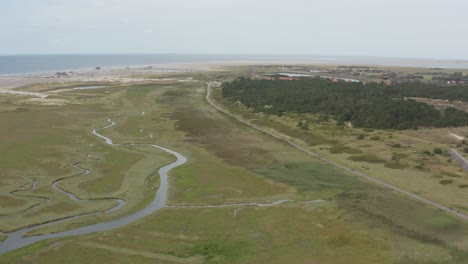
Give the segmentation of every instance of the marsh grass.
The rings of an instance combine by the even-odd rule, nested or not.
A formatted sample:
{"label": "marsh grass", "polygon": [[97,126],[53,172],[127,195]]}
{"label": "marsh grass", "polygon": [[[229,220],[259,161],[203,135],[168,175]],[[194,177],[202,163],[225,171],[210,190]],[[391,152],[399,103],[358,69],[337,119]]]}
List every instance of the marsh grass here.
{"label": "marsh grass", "polygon": [[[64,182],[64,186],[78,192],[80,184],[91,181],[99,186],[89,186],[88,192],[104,190],[126,197],[130,208],[121,213],[129,213],[142,207],[152,199],[154,192],[151,187],[158,185],[156,169],[173,158],[148,148],[139,147],[116,150],[105,146],[88,134],[90,128],[106,124],[105,119],[109,116],[118,115],[119,126],[102,132],[119,142],[154,142],[176,150],[189,158],[189,163],[170,173],[170,202],[174,204],[208,204],[241,201],[272,201],[289,197],[296,202],[268,208],[248,207],[212,208],[167,208],[127,226],[107,232],[40,242],[0,256],[1,263],[101,263],[105,262],[126,263],[167,263],[167,257],[175,257],[188,263],[319,263],[405,263],[462,263],[466,260],[467,230],[466,224],[420,203],[369,184],[308,156],[292,147],[242,125],[212,109],[204,100],[204,83],[174,83],[124,87],[122,91],[110,94],[101,92],[87,93],[90,98],[101,103],[90,108],[91,116],[73,125],[59,122],[53,126],[62,128],[62,135],[71,128],[85,134],[77,138],[77,143],[94,144],[93,148],[73,149],[64,164],[76,160],[70,155],[77,150],[88,153],[101,162],[89,165],[100,171],[116,169],[123,177],[119,184],[106,185],[106,181],[95,181],[104,175],[97,175],[84,179],[74,179]],[[241,109],[248,118],[280,130],[292,138],[298,137],[301,142],[323,148],[321,153],[355,165],[355,161],[347,160],[351,156],[363,156],[388,143],[382,140],[353,142],[358,132],[349,133],[343,128],[330,127],[326,124],[313,124],[309,132],[289,128],[298,122],[265,119]],[[89,217],[40,231],[49,232],[110,219],[120,214],[108,216]],[[194,79],[207,80],[230,74],[224,73],[204,73]],[[152,139],[143,138],[134,126],[142,126],[156,136]],[[360,165],[369,167],[373,171],[383,169],[385,163],[369,163],[363,160]],[[395,148],[388,151],[379,151],[379,157],[386,162],[391,161]],[[121,160],[123,164],[108,167],[103,163],[112,157]],[[47,166],[55,170],[61,153],[48,160]],[[328,201],[320,203],[305,203],[301,201],[320,198]],[[66,204],[60,203],[46,210],[54,212]],[[0,186],[7,189],[13,186],[8,182]],[[48,190],[50,197],[59,201],[53,192]],[[337,154],[329,153],[335,144]],[[237,209],[242,209],[234,218],[233,213]],[[437,162],[437,156],[426,162]],[[391,139],[400,142],[401,138],[395,136]],[[240,67],[235,74],[244,72]],[[151,185],[144,185],[146,178]],[[321,128],[331,134],[323,134]],[[380,131],[367,132],[376,135]],[[139,116],[143,110],[148,114]],[[363,153],[348,153],[357,150]],[[62,149],[59,144],[55,151]]]}

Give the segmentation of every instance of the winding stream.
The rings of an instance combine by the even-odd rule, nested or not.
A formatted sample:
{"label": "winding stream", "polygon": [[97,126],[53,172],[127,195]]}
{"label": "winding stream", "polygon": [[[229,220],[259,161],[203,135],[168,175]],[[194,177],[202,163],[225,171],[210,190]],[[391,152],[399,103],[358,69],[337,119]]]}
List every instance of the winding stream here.
{"label": "winding stream", "polygon": [[[105,212],[100,212],[76,216],[47,223],[21,229],[7,234],[8,238],[4,241],[0,243],[0,254],[20,248],[42,240],[69,236],[84,235],[96,232],[100,232],[118,228],[138,220],[155,212],[162,208],[166,207],[168,187],[168,173],[173,169],[186,163],[187,159],[179,153],[169,149],[153,144],[145,144],[164,151],[175,156],[177,161],[160,168],[158,172],[160,176],[160,187],[157,191],[155,197],[152,202],[143,209],[135,213],[112,221],[94,224],[56,233],[33,236],[23,238],[23,234],[46,226],[81,217],[86,216],[102,214],[112,212],[120,209],[125,205],[125,201],[119,199],[115,199],[119,204]],[[117,144],[114,144],[112,140],[98,133],[98,131],[112,127],[116,124],[109,117],[108,121],[111,125],[98,129],[94,129],[91,133],[104,140],[108,144],[114,146],[122,146]],[[68,195],[72,199],[76,201],[85,201],[78,198],[74,195],[65,191],[57,187],[57,180],[52,184],[53,188]],[[82,176],[89,174],[91,171],[83,169]]]}
{"label": "winding stream", "polygon": [[[72,200],[78,202],[89,201],[80,199],[72,193],[68,192],[65,190],[58,187],[58,183],[63,180],[68,178],[62,178],[57,180],[52,183],[52,187],[59,192],[61,192],[65,194]],[[76,176],[85,176],[90,174],[92,170],[84,169],[78,166],[78,164],[74,164],[74,167],[79,169],[83,170],[83,172]]]}

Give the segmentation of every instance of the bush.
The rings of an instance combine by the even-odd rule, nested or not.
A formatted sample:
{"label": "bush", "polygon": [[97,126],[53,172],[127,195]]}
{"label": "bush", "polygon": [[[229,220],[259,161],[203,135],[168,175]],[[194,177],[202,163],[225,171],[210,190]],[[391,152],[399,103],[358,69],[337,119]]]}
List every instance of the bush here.
{"label": "bush", "polygon": [[430,151],[426,150],[424,151],[423,152],[423,153],[428,155],[432,155]]}
{"label": "bush", "polygon": [[443,185],[445,185],[453,183],[453,180],[449,179],[442,179],[444,180],[440,180],[439,183]]}
{"label": "bush", "polygon": [[434,154],[438,154],[438,155],[442,154],[442,149],[440,148],[434,148],[434,152],[433,150]]}
{"label": "bush", "polygon": [[356,137],[358,141],[359,140],[363,140],[365,137],[365,135],[364,134],[360,134]]}
{"label": "bush", "polygon": [[463,151],[465,152],[463,153],[468,153],[468,147],[465,147]]}
{"label": "bush", "polygon": [[329,149],[330,153],[335,154],[345,153],[348,154],[361,154],[362,152],[362,151],[358,149],[350,148],[350,147],[338,144],[336,144]]}
{"label": "bush", "polygon": [[308,130],[309,128],[309,122],[306,120],[302,121],[304,120],[302,120],[297,123],[297,127],[298,127],[304,130]]}
{"label": "bush", "polygon": [[358,162],[379,163],[383,163],[386,161],[374,155],[370,154],[364,154],[362,155],[352,156],[347,159],[350,160]]}

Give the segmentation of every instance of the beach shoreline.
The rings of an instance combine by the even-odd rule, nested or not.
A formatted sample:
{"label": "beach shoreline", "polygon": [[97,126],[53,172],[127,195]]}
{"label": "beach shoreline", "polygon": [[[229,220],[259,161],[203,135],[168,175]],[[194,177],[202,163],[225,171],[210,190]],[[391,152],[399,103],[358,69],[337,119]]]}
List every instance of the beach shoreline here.
{"label": "beach shoreline", "polygon": [[[269,58],[271,59],[260,58],[249,60],[227,60],[196,62],[177,62],[158,64],[149,64],[118,66],[102,66],[96,65],[94,68],[52,71],[46,71],[26,73],[0,74],[0,92],[10,91],[26,85],[53,83],[88,82],[119,82],[123,83],[149,81],[143,77],[149,75],[169,73],[182,73],[220,70],[224,67],[235,66],[264,65],[302,65],[325,66],[329,67],[334,65],[357,66],[364,66],[386,68],[406,68],[437,69],[433,67],[440,63],[450,65],[445,69],[458,70],[468,69],[468,62],[461,60],[412,59],[408,58],[401,58],[393,60],[373,61],[369,60],[353,61],[347,57],[342,57],[285,56],[280,58]],[[142,76],[143,78],[136,78],[133,76]]]}
{"label": "beach shoreline", "polygon": [[0,75],[0,92],[10,91],[28,85],[36,84],[59,83],[82,82],[121,82],[126,83],[131,82],[146,81],[143,79],[129,77],[132,75],[137,75],[141,76],[148,75],[170,73],[193,72],[216,70],[211,66],[209,67],[203,64],[164,64],[166,65],[147,66],[143,65],[141,66],[109,67],[104,67],[98,70],[96,69],[91,69],[71,70],[28,73]]}

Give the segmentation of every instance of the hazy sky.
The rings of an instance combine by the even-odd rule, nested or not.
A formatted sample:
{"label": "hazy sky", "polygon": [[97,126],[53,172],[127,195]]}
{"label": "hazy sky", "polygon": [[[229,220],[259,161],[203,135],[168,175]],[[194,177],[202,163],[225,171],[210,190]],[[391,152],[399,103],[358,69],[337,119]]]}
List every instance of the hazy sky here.
{"label": "hazy sky", "polygon": [[468,0],[290,0],[286,1],[270,0],[0,0],[0,54],[65,53],[238,53],[336,55],[362,55],[468,59]]}

